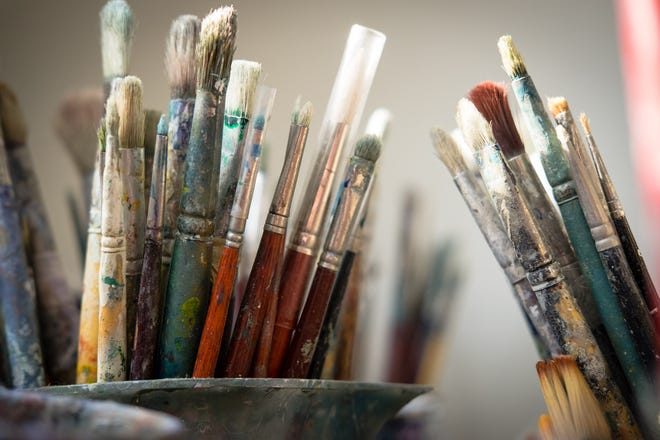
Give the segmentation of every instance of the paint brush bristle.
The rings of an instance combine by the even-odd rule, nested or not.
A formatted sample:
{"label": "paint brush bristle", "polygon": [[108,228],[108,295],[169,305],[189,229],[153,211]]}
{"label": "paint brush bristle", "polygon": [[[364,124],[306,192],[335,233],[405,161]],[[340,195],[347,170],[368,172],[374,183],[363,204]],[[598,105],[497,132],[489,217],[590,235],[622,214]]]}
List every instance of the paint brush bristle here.
{"label": "paint brush bristle", "polygon": [[504,35],[499,38],[498,43],[498,47],[501,57],[503,63],[503,67],[506,73],[512,78],[519,78],[527,75],[527,70],[521,55],[516,48],[510,35]]}
{"label": "paint brush bristle", "polygon": [[134,23],[132,11],[129,5],[123,0],[111,0],[100,10],[101,30],[101,41],[103,74],[106,79],[125,76],[127,73],[128,63],[134,30]]}
{"label": "paint brush bristle", "polygon": [[115,94],[111,94],[106,104],[106,114],[105,119],[106,125],[105,136],[117,136],[118,134],[120,120],[117,106],[117,102]]}
{"label": "paint brush bristle", "polygon": [[313,107],[311,102],[307,101],[299,110],[297,108],[292,114],[292,124],[307,127],[310,125],[313,111]]}
{"label": "paint brush bristle", "polygon": [[235,47],[235,37],[237,25],[237,16],[234,6],[224,6],[211,11],[202,21],[198,44],[196,48],[197,72],[197,87],[208,91],[215,87],[222,87],[215,82],[220,78],[228,78]]}
{"label": "paint brush bristle", "polygon": [[71,93],[62,100],[54,122],[54,129],[71,155],[78,168],[84,175],[93,171],[96,156],[97,134],[97,128],[103,113],[103,91],[99,88],[88,88]]}
{"label": "paint brush bristle", "polygon": [[611,433],[606,420],[595,397],[573,358],[569,356],[559,356],[552,360],[538,362],[536,366],[543,395],[547,405],[551,422],[551,431],[556,439],[611,439]]}
{"label": "paint brush bristle", "polygon": [[198,43],[201,23],[198,17],[193,15],[181,15],[172,22],[166,44],[165,63],[168,77],[171,99],[184,98],[194,98],[195,94],[196,67],[195,58],[195,50]]}
{"label": "paint brush bristle", "polygon": [[225,114],[244,117],[251,117],[254,97],[262,69],[261,64],[257,62],[242,60],[234,60],[231,66],[231,73],[226,95],[225,108]]}
{"label": "paint brush bristle", "polygon": [[161,116],[161,112],[157,110],[151,109],[146,109],[144,112],[144,138],[145,156],[153,156],[154,152],[157,133],[157,129]]}
{"label": "paint brush bristle", "polygon": [[27,127],[15,93],[4,83],[0,83],[0,121],[2,128],[4,138],[7,148],[11,145],[25,145],[27,138]]}
{"label": "paint brush bristle", "polygon": [[491,125],[481,114],[470,100],[464,98],[459,101],[457,111],[456,118],[458,126],[460,127],[467,145],[476,151],[482,148],[496,143]]}
{"label": "paint brush bristle", "polygon": [[582,126],[587,136],[591,136],[592,134],[589,120],[585,113],[581,113],[579,116],[581,123]]}
{"label": "paint brush bristle", "polygon": [[168,132],[168,120],[167,116],[163,114],[160,117],[157,128],[157,135],[160,136],[167,136]]}
{"label": "paint brush bristle", "polygon": [[468,167],[459,146],[458,145],[450,134],[438,127],[434,127],[431,131],[431,136],[436,154],[449,170],[452,176],[456,175],[467,170]]}
{"label": "paint brush bristle", "polygon": [[119,146],[122,148],[135,148],[144,146],[144,115],[142,107],[142,83],[140,79],[134,76],[128,76],[123,79],[119,85],[116,96],[116,101],[117,111],[120,116],[118,132]]}
{"label": "paint brush bristle", "polygon": [[390,111],[384,108],[377,108],[371,115],[367,123],[365,130],[365,134],[372,134],[378,136],[382,140],[384,140],[388,133],[389,125],[392,118],[392,115]]}
{"label": "paint brush bristle", "polygon": [[556,117],[561,113],[565,112],[568,108],[567,101],[565,97],[551,97],[547,98],[548,107],[553,116]]}
{"label": "paint brush bristle", "polygon": [[508,101],[506,87],[501,83],[487,82],[483,82],[471,89],[468,95],[470,100],[487,121],[491,123],[494,136],[505,157],[510,158],[523,153],[525,151],[523,143],[516,127]]}
{"label": "paint brush bristle", "polygon": [[368,161],[375,162],[378,158],[380,156],[382,144],[378,136],[372,135],[364,135],[357,141],[354,155]]}

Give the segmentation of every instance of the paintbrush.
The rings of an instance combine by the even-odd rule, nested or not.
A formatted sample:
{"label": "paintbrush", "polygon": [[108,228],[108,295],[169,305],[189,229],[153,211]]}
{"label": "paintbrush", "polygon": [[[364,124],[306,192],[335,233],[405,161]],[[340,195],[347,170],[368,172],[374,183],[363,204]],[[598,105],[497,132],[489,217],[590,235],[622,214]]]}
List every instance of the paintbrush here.
{"label": "paintbrush", "polygon": [[130,376],[131,380],[153,379],[155,349],[159,330],[160,313],[162,308],[161,274],[162,235],[165,186],[165,174],[167,165],[167,132],[168,126],[166,116],[161,114],[157,129],[152,176],[145,238],[142,272],[138,299],[133,354],[131,359]]}
{"label": "paintbrush", "polygon": [[[106,114],[106,147],[102,189],[101,228],[102,233],[99,272],[99,312],[98,335],[98,382],[109,382],[126,380],[128,364],[127,347],[126,306],[126,285],[125,281],[126,257],[125,216],[124,182],[120,170],[119,145],[119,127],[121,123],[117,107],[117,98],[121,84],[117,83],[117,87],[112,93],[107,103]],[[117,78],[117,82],[123,81]]]}
{"label": "paintbrush", "polygon": [[[294,105],[284,161],[266,220],[258,249],[258,256],[252,266],[246,287],[245,294],[253,298],[262,297],[267,305],[253,363],[253,377],[275,377],[277,373],[269,373],[268,369],[279,296],[279,278],[281,274],[284,257],[284,247],[290,211],[299,171],[312,117],[312,105],[309,101],[301,106],[299,98]],[[252,300],[250,308],[257,302]],[[267,280],[264,284],[259,280]]]}
{"label": "paintbrush", "polygon": [[261,87],[255,104],[256,114],[247,131],[247,149],[243,158],[236,188],[236,196],[233,202],[224,247],[218,269],[218,275],[213,287],[212,297],[203,330],[192,377],[212,377],[215,371],[220,347],[228,318],[228,314],[234,287],[246,222],[249,212],[251,199],[258,170],[266,127],[271,115],[276,90],[269,87]]}
{"label": "paintbrush", "polygon": [[237,22],[235,9],[231,6],[215,9],[203,20],[196,55],[198,65],[197,78],[197,89],[188,152],[186,157],[179,217],[177,222],[178,232],[175,241],[166,293],[157,366],[157,377],[188,377],[192,372],[209,300],[209,285],[212,248],[213,218],[216,209],[212,202],[217,196],[217,182],[213,168],[216,148],[214,144],[219,102],[223,104],[234,48]]}
{"label": "paintbrush", "polygon": [[61,102],[54,123],[54,129],[70,155],[82,178],[82,190],[84,201],[82,216],[77,209],[71,211],[77,227],[76,231],[80,245],[81,256],[85,256],[85,246],[86,232],[83,225],[87,225],[88,221],[87,215],[90,209],[93,174],[95,165],[97,137],[97,130],[103,111],[103,93],[101,89],[95,88],[87,88],[68,94]]}
{"label": "paintbrush", "polygon": [[349,35],[321,127],[319,138],[319,147],[314,166],[306,182],[305,190],[296,218],[295,225],[285,258],[280,286],[277,316],[274,330],[269,371],[280,371],[311,275],[311,271],[320,247],[318,237],[325,225],[329,198],[332,191],[336,171],[344,145],[356,130],[378,65],[386,37],[380,32],[358,25],[354,25]]}
{"label": "paintbrush", "polygon": [[375,135],[365,135],[356,143],[354,154],[349,163],[343,182],[343,188],[337,209],[332,220],[306,302],[295,330],[282,370],[282,377],[295,378],[308,378],[310,365],[327,308],[329,299],[350,235],[355,227],[371,181],[377,160],[381,152],[381,140]]}
{"label": "paintbrush", "polygon": [[527,317],[530,331],[533,337],[539,356],[545,358],[563,353],[554,336],[552,329],[541,308],[532,287],[526,277],[525,270],[519,262],[513,245],[506,232],[504,225],[481,180],[477,180],[464,157],[459,146],[450,135],[438,128],[434,128],[431,134],[436,153],[448,169],[457,187],[497,261],[511,285],[519,304]]}
{"label": "paintbrush", "polygon": [[626,258],[638,285],[645,295],[647,305],[654,316],[658,316],[657,309],[659,304],[657,292],[628,221],[617,193],[591,131],[589,122],[585,114],[580,114],[580,121],[586,135],[587,142],[607,205],[611,218],[621,242]]}
{"label": "paintbrush", "polygon": [[143,256],[146,216],[144,188],[145,172],[144,125],[144,114],[142,108],[142,84],[140,79],[134,76],[125,76],[118,84],[116,94],[116,104],[119,117],[118,134],[121,176],[123,181],[123,199],[126,205],[126,265],[125,269],[126,291],[126,323],[128,356],[126,360],[130,361],[136,319],[137,301],[139,290]]}
{"label": "paintbrush", "polygon": [[105,159],[105,120],[101,118],[101,124],[98,131],[98,146],[92,182],[90,207],[86,249],[83,273],[83,285],[81,301],[79,340],[78,341],[78,356],[76,372],[76,383],[94,383],[97,379],[98,327],[99,305],[99,273],[101,241],[101,213],[102,191],[102,176]]}
{"label": "paintbrush", "polygon": [[195,50],[199,39],[200,21],[195,15],[182,15],[172,22],[166,43],[165,62],[170,91],[167,164],[164,219],[163,228],[163,244],[162,257],[163,291],[166,286],[170,265],[183,182],[183,173],[187,153],[195,99],[195,87],[196,73]]}
{"label": "paintbrush", "polygon": [[539,422],[539,428],[545,439],[580,439],[584,440],[593,439],[607,440],[613,437],[605,417],[599,406],[597,401],[573,358],[565,355],[550,360],[537,362],[536,367],[541,388],[549,413],[543,416]]}
{"label": "paintbrush", "polygon": [[155,153],[155,146],[158,134],[158,126],[162,115],[160,111],[152,109],[146,109],[144,112],[144,155],[144,188],[145,200],[151,189],[151,177],[152,173]]}
{"label": "paintbrush", "polygon": [[38,181],[26,143],[27,133],[24,119],[15,96],[6,85],[0,83],[0,122],[3,131],[12,181],[14,185],[16,199],[22,219],[28,232],[30,245],[27,253],[28,261],[33,270],[36,285],[39,323],[47,379],[50,383],[59,384],[73,383],[75,379],[77,336],[79,315],[76,296],[69,291],[59,256],[55,248],[55,239],[46,214],[45,206],[40,193]]}
{"label": "paintbrush", "polygon": [[618,236],[607,211],[605,199],[595,169],[580,135],[565,97],[548,98],[549,107],[558,125],[562,127],[558,132],[560,140],[568,151],[569,161],[585,216],[614,293],[618,300],[620,310],[629,327],[642,361],[647,365],[647,372],[651,372],[655,357],[654,350],[654,334],[652,321],[641,292],[635,281]]}
{"label": "paintbrush", "polygon": [[232,62],[230,79],[227,88],[222,136],[222,145],[219,174],[218,189],[215,211],[213,240],[212,280],[215,280],[215,275],[223,250],[225,237],[227,233],[230,213],[236,192],[242,157],[244,153],[248,127],[252,117],[254,97],[262,70],[261,64],[252,61],[236,60]]}
{"label": "paintbrush", "polygon": [[516,179],[518,187],[533,211],[551,254],[560,265],[562,273],[571,289],[592,331],[596,333],[600,343],[605,333],[591,292],[570,242],[561,219],[525,151],[524,145],[516,128],[507,98],[507,91],[503,84],[484,82],[473,88],[469,93],[469,97],[480,112],[491,124],[496,139]]}
{"label": "paintbrush", "polygon": [[[278,292],[284,254],[284,249],[289,215],[303,153],[305,147],[312,115],[312,105],[308,101],[301,107],[298,99],[292,113],[288,140],[283,164],[259,245],[257,255],[249,275],[244,297],[245,307],[241,307],[241,319],[237,319],[237,323],[249,328],[250,333],[245,335],[236,333],[237,344],[243,345],[247,350],[256,352],[247,356],[255,359],[252,363],[253,377],[276,377],[277,372],[268,372],[273,333],[278,303]],[[251,316],[264,325],[246,325],[242,315]],[[259,309],[265,308],[265,313]],[[260,338],[255,342],[256,337]]]}
{"label": "paintbrush", "polygon": [[639,434],[638,428],[618,386],[611,376],[609,368],[581,312],[562,275],[558,264],[554,261],[545,244],[539,228],[526,202],[516,187],[515,180],[495,140],[491,127],[470,101],[463,99],[459,102],[457,120],[467,144],[472,147],[485,185],[503,221],[507,225],[505,229],[515,249],[519,260],[526,272],[527,277],[551,326],[560,346],[565,353],[574,356],[604,411],[612,423],[612,429],[623,437],[638,438]]}
{"label": "paintbrush", "polygon": [[5,374],[4,381],[6,385],[15,388],[32,388],[46,385],[39,331],[36,296],[34,282],[31,276],[22,240],[20,218],[10,174],[1,125],[0,127],[0,234],[3,238],[3,244],[0,248],[0,299],[0,358],[0,363],[5,368],[0,368]]}
{"label": "paintbrush", "polygon": [[125,0],[109,0],[100,11],[101,44],[102,62],[104,82],[104,102],[106,102],[110,94],[112,82],[115,78],[121,78],[127,75],[128,71],[128,66],[134,31],[134,24],[132,10]]}

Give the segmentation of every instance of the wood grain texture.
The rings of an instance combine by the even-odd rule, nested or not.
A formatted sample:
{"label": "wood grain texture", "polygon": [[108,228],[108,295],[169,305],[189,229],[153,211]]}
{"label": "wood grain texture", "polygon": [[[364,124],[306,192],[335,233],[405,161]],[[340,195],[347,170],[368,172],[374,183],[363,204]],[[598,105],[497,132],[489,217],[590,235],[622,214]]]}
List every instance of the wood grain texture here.
{"label": "wood grain texture", "polygon": [[310,255],[305,254],[289,249],[285,257],[279,293],[278,307],[273,336],[268,372],[270,377],[279,377],[286,354],[302,303],[311,274],[313,259]]}
{"label": "wood grain texture", "polygon": [[315,348],[327,308],[329,299],[337,273],[322,266],[318,266],[304,307],[300,318],[295,328],[295,332],[286,356],[282,371],[282,377],[289,378],[304,378],[308,376]]}
{"label": "wood grain texture", "polygon": [[249,375],[270,298],[276,294],[278,268],[281,263],[284,248],[285,236],[265,230],[262,237],[248,281],[230,343],[227,365],[223,374],[227,377],[245,377]]}

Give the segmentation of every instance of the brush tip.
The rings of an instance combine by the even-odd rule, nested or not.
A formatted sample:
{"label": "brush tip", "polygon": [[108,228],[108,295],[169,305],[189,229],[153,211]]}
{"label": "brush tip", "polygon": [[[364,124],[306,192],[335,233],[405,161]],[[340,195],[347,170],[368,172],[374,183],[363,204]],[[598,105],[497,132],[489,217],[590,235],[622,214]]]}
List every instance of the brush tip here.
{"label": "brush tip", "polygon": [[219,78],[224,79],[228,77],[235,46],[235,39],[237,23],[237,15],[234,6],[223,6],[212,11],[202,20],[198,44],[196,50],[197,66],[197,87],[209,90],[219,86],[215,84]]}
{"label": "brush tip", "polygon": [[27,127],[15,93],[4,83],[0,83],[0,122],[2,129],[4,139],[7,144],[24,145],[27,139]]}
{"label": "brush tip", "polygon": [[455,175],[467,169],[467,165],[460,149],[458,145],[451,135],[439,127],[433,127],[431,130],[431,137],[434,148],[436,154],[449,170],[452,175]]}
{"label": "brush tip", "polygon": [[493,133],[491,125],[481,114],[470,100],[464,98],[459,101],[456,116],[457,124],[460,128],[466,143],[475,151],[487,146],[492,145],[496,143]]}
{"label": "brush tip", "polygon": [[115,94],[111,94],[107,101],[106,106],[106,112],[105,121],[106,123],[105,136],[118,136],[119,119],[120,119],[117,106],[117,100]]}
{"label": "brush tip", "polygon": [[292,124],[300,126],[307,127],[310,125],[313,111],[313,107],[310,101],[306,101],[301,108],[295,108],[292,114]]}
{"label": "brush tip", "polygon": [[383,141],[387,135],[387,134],[392,117],[392,113],[385,108],[381,108],[376,109],[370,116],[367,123],[365,130],[365,134],[373,134],[377,136]]}
{"label": "brush tip", "polygon": [[131,8],[125,0],[109,0],[100,12],[101,28],[101,37],[103,72],[105,77],[110,78],[126,75],[129,55],[134,29],[133,16]]}
{"label": "brush tip", "polygon": [[168,119],[166,115],[165,114],[161,114],[158,124],[157,129],[157,135],[160,136],[167,136],[168,134]]}
{"label": "brush tip", "polygon": [[560,97],[547,97],[547,101],[549,109],[553,116],[556,117],[561,113],[567,111],[568,107],[567,101],[565,97],[558,96]]}
{"label": "brush tip", "polygon": [[581,124],[587,136],[591,136],[592,134],[589,120],[585,113],[581,113],[579,117],[580,117]]}
{"label": "brush tip", "polygon": [[508,76],[514,79],[527,75],[527,70],[521,55],[516,48],[510,35],[505,35],[500,37],[497,44],[501,57],[503,63],[503,67]]}
{"label": "brush tip", "polygon": [[357,141],[355,149],[355,156],[356,156],[369,161],[375,162],[378,158],[380,156],[382,144],[380,140],[377,136],[373,135],[364,135]]}
{"label": "brush tip", "polygon": [[120,117],[118,132],[119,144],[123,148],[135,148],[144,146],[144,114],[142,108],[142,82],[137,76],[125,76],[119,85],[116,95],[116,101],[117,111]]}
{"label": "brush tip", "polygon": [[251,117],[253,110],[254,98],[262,69],[261,64],[257,62],[244,60],[234,60],[231,65],[231,70],[229,83],[227,89],[225,105],[225,113],[237,116],[246,117]]}
{"label": "brush tip", "polygon": [[172,22],[166,44],[165,62],[170,88],[172,98],[191,98],[195,96],[196,65],[195,60],[195,51],[199,38],[201,23],[198,17],[193,15],[181,15]]}

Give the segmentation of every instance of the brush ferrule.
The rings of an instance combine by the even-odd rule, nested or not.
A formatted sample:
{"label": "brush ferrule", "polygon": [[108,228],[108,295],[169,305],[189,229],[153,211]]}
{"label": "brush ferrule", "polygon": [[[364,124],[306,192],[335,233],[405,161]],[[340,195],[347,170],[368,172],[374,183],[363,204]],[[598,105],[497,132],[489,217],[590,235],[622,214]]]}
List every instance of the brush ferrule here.
{"label": "brush ferrule", "polygon": [[103,235],[101,238],[101,251],[107,253],[116,253],[125,251],[125,238],[122,236],[117,237],[115,236],[111,236]]}
{"label": "brush ferrule", "polygon": [[226,237],[225,242],[225,246],[240,248],[244,240],[244,235],[246,223],[246,219],[236,218],[232,216],[229,221],[229,228]]}
{"label": "brush ferrule", "polygon": [[564,280],[561,270],[558,263],[554,262],[545,266],[532,271],[529,271],[527,276],[533,290],[536,292],[549,288],[559,283]]}
{"label": "brush ferrule", "polygon": [[256,182],[261,155],[263,138],[264,132],[259,129],[255,129],[250,131],[252,135],[249,144],[249,150],[244,152],[242,160],[242,165],[231,212],[231,217],[238,218],[245,220],[247,218]]}
{"label": "brush ferrule", "polygon": [[314,252],[316,248],[316,238],[322,227],[324,220],[337,166],[349,127],[343,123],[338,123],[329,142],[329,146],[326,150],[328,155],[322,155],[317,162],[308,182],[307,191],[302,202],[298,217],[297,229],[293,239],[294,245],[307,246]]}
{"label": "brush ferrule", "polygon": [[556,186],[552,187],[553,195],[558,204],[561,205],[569,202],[579,197],[578,196],[575,186],[574,180],[570,180]]}
{"label": "brush ferrule", "polygon": [[319,266],[323,267],[329,270],[334,272],[338,272],[340,267],[343,256],[343,253],[337,253],[330,251],[324,251],[321,256],[319,262]]}
{"label": "brush ferrule", "polygon": [[288,221],[288,217],[271,212],[270,212],[267,217],[264,227],[264,229],[281,235],[285,234],[287,229]]}
{"label": "brush ferrule", "polygon": [[602,224],[594,226],[590,226],[591,233],[595,243],[596,249],[600,252],[609,249],[613,247],[620,246],[620,242],[618,237],[611,222],[607,222]]}
{"label": "brush ferrule", "polygon": [[318,236],[315,234],[311,234],[303,232],[300,232],[293,238],[291,243],[289,246],[290,249],[303,254],[311,256],[315,255],[316,244]]}
{"label": "brush ferrule", "polygon": [[185,214],[181,214],[177,220],[177,224],[179,232],[179,235],[188,237],[193,240],[195,236],[199,239],[210,236],[212,234],[214,226],[213,221],[207,218],[193,216]]}
{"label": "brush ferrule", "polygon": [[291,203],[297,180],[302,157],[309,129],[307,126],[292,125],[290,128],[284,164],[278,182],[270,208],[270,212],[279,216],[288,217],[290,212]]}
{"label": "brush ferrule", "polygon": [[356,226],[360,209],[365,199],[376,163],[354,156],[350,161],[348,171],[342,187],[342,191],[338,206],[331,223],[326,240],[322,260],[330,265],[339,264],[347,246],[350,235]]}

